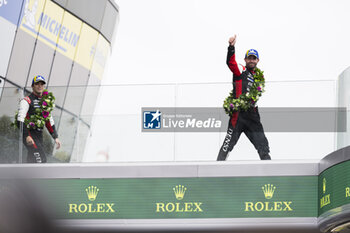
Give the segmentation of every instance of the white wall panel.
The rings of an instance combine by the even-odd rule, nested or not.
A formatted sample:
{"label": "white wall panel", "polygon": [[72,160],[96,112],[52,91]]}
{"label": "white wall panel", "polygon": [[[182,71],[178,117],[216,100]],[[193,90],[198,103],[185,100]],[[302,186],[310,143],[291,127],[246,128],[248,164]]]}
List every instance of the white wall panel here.
{"label": "white wall panel", "polygon": [[337,136],[337,149],[339,149],[347,146],[350,145],[350,67],[349,67],[339,76],[338,85],[338,98],[337,100],[339,107],[346,107],[347,109],[347,118],[346,122],[347,122],[346,132],[338,133]]}
{"label": "white wall panel", "polygon": [[[105,116],[95,117],[93,124],[92,135],[88,140],[86,151],[83,162],[94,162],[101,161],[101,154],[106,153],[109,155],[108,162],[125,162],[148,161],[175,161],[174,154],[174,133],[145,133],[141,132],[141,114],[134,114],[126,115],[113,116]],[[97,140],[102,138],[104,140]]]}
{"label": "white wall panel", "polygon": [[212,83],[202,84],[198,83],[190,84],[180,84],[176,85],[176,106],[179,107],[221,107],[225,98],[229,95],[229,93],[232,89],[232,84],[228,82],[229,83],[216,83],[210,84]]}
{"label": "white wall panel", "polygon": [[[109,161],[113,162],[152,161],[174,161],[174,133],[151,133],[141,132],[141,107],[164,106],[175,106],[175,87],[171,85],[144,85],[126,86],[102,86],[98,103],[99,115],[95,116],[92,123],[91,135],[88,139],[86,150],[83,161],[88,162],[93,162],[99,160],[97,155],[106,152],[110,155]],[[106,106],[106,102],[111,103]]]}
{"label": "white wall panel", "polygon": [[[267,82],[265,87],[266,91],[263,95],[259,101],[259,106],[264,107],[336,107],[336,81],[330,80],[329,81],[297,81],[275,82]],[[334,77],[329,77],[331,79]]]}
{"label": "white wall panel", "polygon": [[[266,90],[263,94],[258,103],[258,106],[263,107],[333,107],[337,106],[336,101],[336,81],[329,80],[331,81],[301,81],[279,82],[266,82]],[[228,83],[216,84],[218,83],[209,84],[211,83],[203,84],[200,83],[196,84],[181,84],[175,85],[176,89],[176,107],[222,107],[223,101],[229,94],[232,89],[232,84]]]}
{"label": "white wall panel", "polygon": [[0,40],[0,49],[1,53],[0,60],[0,76],[5,77],[11,53],[16,30],[16,25],[15,25],[1,17],[0,18],[0,35],[1,33]]}
{"label": "white wall panel", "polygon": [[[132,86],[124,85],[119,86],[102,86],[100,91],[101,95],[98,102],[99,104],[99,115],[131,114],[137,114],[141,115],[141,107],[167,107],[171,107],[175,106],[175,92],[176,88],[172,85],[130,85]],[[105,103],[112,103],[114,105],[108,104]]]}
{"label": "white wall panel", "polygon": [[17,33],[14,46],[9,64],[9,70],[8,68],[7,78],[13,82],[21,86],[25,86],[32,57],[34,50],[35,43],[36,39],[27,33],[22,30],[18,30]]}

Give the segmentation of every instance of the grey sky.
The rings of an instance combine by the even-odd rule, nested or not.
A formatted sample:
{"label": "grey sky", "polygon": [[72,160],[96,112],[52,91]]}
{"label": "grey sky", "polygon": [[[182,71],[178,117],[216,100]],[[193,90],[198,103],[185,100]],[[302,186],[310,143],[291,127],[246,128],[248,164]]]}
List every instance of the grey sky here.
{"label": "grey sky", "polygon": [[238,37],[237,46],[237,59],[242,62],[245,51],[250,48],[255,48],[260,52],[261,60],[260,66],[264,68],[267,77],[271,80],[286,80],[325,79],[336,78],[349,64],[350,45],[349,14],[350,2],[346,0],[294,0],[290,1],[270,0],[253,0],[247,1],[235,0],[117,0],[120,10],[120,20],[109,68],[105,74],[106,84],[117,83],[179,83],[227,81],[230,76],[230,72],[225,65],[227,41],[230,36],[236,33]]}

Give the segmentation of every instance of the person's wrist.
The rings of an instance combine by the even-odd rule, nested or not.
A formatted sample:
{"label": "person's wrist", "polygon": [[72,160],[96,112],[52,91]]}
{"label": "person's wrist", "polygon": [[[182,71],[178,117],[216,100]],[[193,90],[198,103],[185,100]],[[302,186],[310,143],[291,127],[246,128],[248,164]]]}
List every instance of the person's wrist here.
{"label": "person's wrist", "polygon": [[229,51],[233,51],[234,53],[235,49],[235,46],[233,45],[229,45],[228,49]]}

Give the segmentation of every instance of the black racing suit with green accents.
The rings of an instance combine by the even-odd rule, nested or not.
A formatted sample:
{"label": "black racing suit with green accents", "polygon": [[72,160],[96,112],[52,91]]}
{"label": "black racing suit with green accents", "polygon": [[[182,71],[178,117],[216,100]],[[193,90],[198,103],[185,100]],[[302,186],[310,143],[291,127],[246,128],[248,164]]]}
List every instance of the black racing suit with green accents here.
{"label": "black racing suit with green accents", "polygon": [[[238,111],[233,114],[228,123],[228,129],[222,146],[220,149],[217,159],[219,161],[226,160],[228,154],[233,148],[237,142],[242,132],[246,133],[245,134],[252,143],[258,152],[261,160],[270,160],[269,149],[268,141],[264,133],[263,127],[260,120],[260,116],[258,111],[258,107],[253,107],[246,111]],[[228,49],[227,60],[227,64],[230,69],[233,73],[233,94],[237,99],[239,96],[248,92],[252,86],[254,82],[254,70],[249,70],[245,67],[237,64],[235,57],[235,46],[229,46]]]}
{"label": "black racing suit with green accents", "polygon": [[[25,118],[29,119],[29,117],[35,113],[35,109],[40,108],[40,99],[42,98],[32,93],[30,95],[24,98],[20,101],[18,115],[17,119],[21,127],[19,128],[23,129],[23,142],[26,147],[28,151],[27,160],[28,163],[46,163],[47,161],[46,155],[44,150],[43,141],[43,128],[31,129],[27,128],[24,122]],[[52,116],[51,116],[49,121],[47,121],[45,125],[52,137],[55,139],[58,137],[57,133]],[[33,139],[34,143],[33,145],[27,145],[26,139],[29,135]]]}

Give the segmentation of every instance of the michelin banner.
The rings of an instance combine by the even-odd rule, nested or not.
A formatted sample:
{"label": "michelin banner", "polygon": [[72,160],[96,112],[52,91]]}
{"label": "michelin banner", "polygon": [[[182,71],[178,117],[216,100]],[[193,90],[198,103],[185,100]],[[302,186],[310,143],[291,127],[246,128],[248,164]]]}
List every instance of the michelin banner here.
{"label": "michelin banner", "polygon": [[81,26],[81,21],[77,19],[68,13],[65,13],[63,9],[51,1],[39,0],[26,0],[23,9],[21,19],[20,29],[27,32],[29,34],[34,37],[38,37],[39,40],[68,57],[72,59],[78,43]]}
{"label": "michelin banner", "polygon": [[[89,70],[92,69],[93,62],[97,64],[94,67],[94,72],[98,78],[102,79],[103,71],[106,58],[110,52],[110,45],[97,31],[74,16],[50,0],[25,0],[22,5],[18,4],[12,8],[17,7],[18,15],[21,11],[19,28],[67,57]],[[7,12],[6,14],[2,12],[2,16],[7,18],[13,22],[16,22],[16,18]],[[23,4],[22,11],[19,10]]]}

